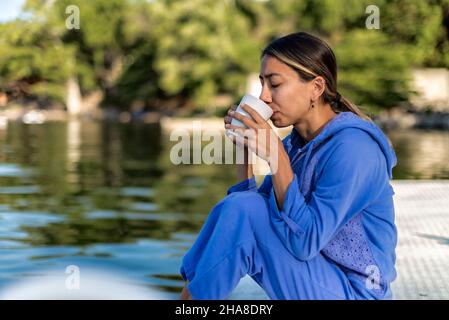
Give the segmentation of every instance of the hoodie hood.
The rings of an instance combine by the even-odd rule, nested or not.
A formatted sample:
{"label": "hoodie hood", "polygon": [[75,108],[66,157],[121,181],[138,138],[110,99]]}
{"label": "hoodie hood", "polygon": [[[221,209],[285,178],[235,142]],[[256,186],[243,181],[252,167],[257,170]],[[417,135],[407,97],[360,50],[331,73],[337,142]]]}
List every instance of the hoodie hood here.
{"label": "hoodie hood", "polygon": [[306,155],[305,163],[307,163],[313,150],[320,145],[327,142],[331,137],[348,128],[354,128],[365,131],[367,133],[376,141],[383,153],[386,160],[389,178],[392,179],[392,168],[397,164],[397,159],[394,151],[387,137],[376,124],[362,119],[352,112],[341,112],[330,121],[315,138],[310,141],[305,145],[303,140],[294,127],[291,133],[285,140],[284,145],[291,160],[291,163],[294,164],[298,158],[305,153]]}

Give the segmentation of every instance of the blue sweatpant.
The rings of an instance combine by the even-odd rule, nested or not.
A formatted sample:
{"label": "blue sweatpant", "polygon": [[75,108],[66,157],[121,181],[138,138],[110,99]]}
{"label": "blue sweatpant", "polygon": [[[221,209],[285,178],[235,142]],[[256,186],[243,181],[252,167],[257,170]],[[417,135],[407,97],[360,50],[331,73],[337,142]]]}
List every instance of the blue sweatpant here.
{"label": "blue sweatpant", "polygon": [[268,198],[263,194],[252,191],[233,192],[219,202],[210,212],[194,244],[184,257],[180,272],[184,279],[189,281],[188,287],[193,299],[226,299],[237,285],[241,278],[247,274],[253,278],[264,290],[271,299],[357,299],[357,295],[354,291],[343,271],[337,266],[320,254],[308,261],[301,261],[295,258],[285,247],[271,226]]}

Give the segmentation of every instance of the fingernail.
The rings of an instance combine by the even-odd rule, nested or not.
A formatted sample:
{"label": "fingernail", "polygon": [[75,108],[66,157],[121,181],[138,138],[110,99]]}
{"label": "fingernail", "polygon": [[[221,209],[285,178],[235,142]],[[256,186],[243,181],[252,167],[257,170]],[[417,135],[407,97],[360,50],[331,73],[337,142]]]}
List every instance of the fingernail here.
{"label": "fingernail", "polygon": [[233,115],[235,112],[236,111],[230,111],[230,115]]}
{"label": "fingernail", "polygon": [[228,124],[226,124],[225,127],[228,128],[231,126]]}

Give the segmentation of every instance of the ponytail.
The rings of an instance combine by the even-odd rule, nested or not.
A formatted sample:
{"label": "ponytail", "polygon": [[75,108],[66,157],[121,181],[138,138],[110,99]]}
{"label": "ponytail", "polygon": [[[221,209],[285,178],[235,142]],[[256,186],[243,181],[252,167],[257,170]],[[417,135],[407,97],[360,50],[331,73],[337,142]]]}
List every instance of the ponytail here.
{"label": "ponytail", "polygon": [[334,99],[330,102],[331,107],[334,112],[338,114],[338,113],[343,112],[351,112],[355,114],[364,120],[372,122],[372,119],[356,105],[349,100],[342,96],[337,92]]}

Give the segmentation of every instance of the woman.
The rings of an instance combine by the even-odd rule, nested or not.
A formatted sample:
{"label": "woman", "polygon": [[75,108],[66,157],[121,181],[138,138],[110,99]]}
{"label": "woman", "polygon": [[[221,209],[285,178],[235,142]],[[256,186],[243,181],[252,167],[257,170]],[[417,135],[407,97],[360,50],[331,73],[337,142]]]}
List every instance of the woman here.
{"label": "woman", "polygon": [[[392,295],[390,285],[395,278],[395,251],[397,234],[394,222],[393,190],[389,182],[397,158],[381,130],[355,106],[337,92],[337,68],[334,53],[326,43],[315,36],[302,32],[288,35],[272,42],[262,53],[260,78],[262,85],[261,99],[273,109],[272,122],[277,127],[293,126],[291,134],[278,144],[277,150],[269,150],[270,146],[254,148],[258,133],[243,141],[248,152],[255,152],[266,159],[271,166],[276,161],[276,170],[266,177],[258,189],[249,164],[240,165],[239,171],[242,181],[228,189],[228,195],[212,209],[194,245],[184,257],[181,272],[186,284],[181,295],[182,299],[226,299],[243,276],[249,274],[272,299],[390,299]],[[245,123],[251,130],[262,129],[271,130],[270,125],[254,112],[246,107],[253,119],[243,117],[231,109],[225,120],[225,128],[238,129],[229,124],[234,117]]]}

